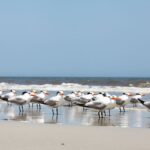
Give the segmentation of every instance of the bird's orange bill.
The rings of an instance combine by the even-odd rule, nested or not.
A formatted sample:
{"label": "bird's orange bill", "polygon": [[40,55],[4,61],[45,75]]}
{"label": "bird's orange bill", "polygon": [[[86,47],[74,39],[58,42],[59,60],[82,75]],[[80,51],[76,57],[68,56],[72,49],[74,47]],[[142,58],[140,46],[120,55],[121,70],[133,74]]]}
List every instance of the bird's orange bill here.
{"label": "bird's orange bill", "polygon": [[33,92],[32,91],[31,96],[36,96],[36,94],[37,93]]}
{"label": "bird's orange bill", "polygon": [[134,96],[134,94],[130,93],[129,92],[128,96]]}
{"label": "bird's orange bill", "polygon": [[121,98],[117,97],[115,98],[111,98],[114,100],[121,100]]}

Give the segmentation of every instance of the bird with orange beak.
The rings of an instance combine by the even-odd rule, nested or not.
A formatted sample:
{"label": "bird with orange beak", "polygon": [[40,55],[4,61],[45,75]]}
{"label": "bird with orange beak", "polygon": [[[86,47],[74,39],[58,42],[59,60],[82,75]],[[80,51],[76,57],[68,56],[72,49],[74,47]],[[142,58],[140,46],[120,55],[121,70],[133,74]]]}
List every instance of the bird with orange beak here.
{"label": "bird with orange beak", "polygon": [[58,107],[63,105],[64,101],[63,102],[64,98],[64,92],[62,91],[58,91],[56,94],[56,96],[54,96],[44,101],[43,104],[44,104],[52,108],[52,112],[54,116],[54,112],[53,108],[56,108],[56,115],[58,115]]}
{"label": "bird with orange beak", "polygon": [[130,98],[128,97],[133,95],[130,93],[124,93],[120,96],[115,98],[111,98],[117,101],[116,102],[116,103],[119,108],[120,112],[122,112],[122,108],[124,113],[125,111],[125,106],[130,103]]}

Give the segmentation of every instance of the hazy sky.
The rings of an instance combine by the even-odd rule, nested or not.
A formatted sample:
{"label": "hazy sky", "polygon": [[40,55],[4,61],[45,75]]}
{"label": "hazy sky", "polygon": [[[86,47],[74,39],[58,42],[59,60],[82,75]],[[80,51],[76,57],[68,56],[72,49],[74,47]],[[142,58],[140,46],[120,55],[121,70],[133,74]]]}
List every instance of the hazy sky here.
{"label": "hazy sky", "polygon": [[55,0],[28,0],[24,1],[16,0],[6,0],[0,2],[0,76],[27,76],[90,76],[150,76],[150,0],[127,0],[123,1],[117,0]]}

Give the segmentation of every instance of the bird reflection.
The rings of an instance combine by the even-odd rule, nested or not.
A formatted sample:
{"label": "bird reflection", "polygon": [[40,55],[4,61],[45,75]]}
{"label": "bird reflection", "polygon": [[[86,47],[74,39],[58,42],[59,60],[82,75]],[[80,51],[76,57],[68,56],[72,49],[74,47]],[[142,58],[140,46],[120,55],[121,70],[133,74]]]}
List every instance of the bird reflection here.
{"label": "bird reflection", "polygon": [[40,123],[44,123],[44,116],[42,112],[32,110],[31,112],[31,110],[27,110],[23,113],[19,113],[21,112],[17,113],[15,112],[15,108],[12,106],[7,106],[3,109],[5,110],[3,111],[9,121],[10,118],[10,120],[21,121],[30,122],[35,123],[33,122]]}
{"label": "bird reflection", "polygon": [[50,117],[46,123],[51,124],[55,124],[59,123],[58,119],[59,117],[58,116],[60,115],[52,115],[51,118]]}
{"label": "bird reflection", "polygon": [[7,119],[8,120],[9,120],[15,117],[16,114],[15,109],[14,107],[6,105],[3,110],[3,113],[6,115]]}

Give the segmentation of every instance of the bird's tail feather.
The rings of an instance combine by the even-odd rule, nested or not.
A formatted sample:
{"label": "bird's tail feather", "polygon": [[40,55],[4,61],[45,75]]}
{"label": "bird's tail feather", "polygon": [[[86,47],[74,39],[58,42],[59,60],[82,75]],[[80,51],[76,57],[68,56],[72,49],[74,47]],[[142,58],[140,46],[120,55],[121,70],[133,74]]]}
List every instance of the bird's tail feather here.
{"label": "bird's tail feather", "polygon": [[140,99],[138,99],[139,102],[144,105],[145,101],[144,101]]}

